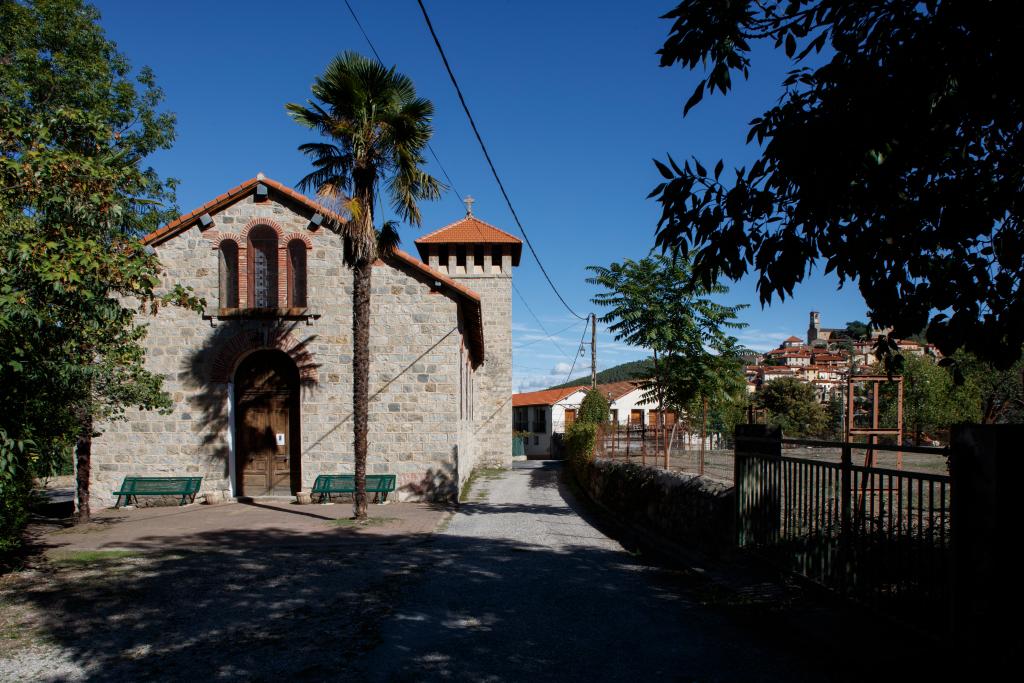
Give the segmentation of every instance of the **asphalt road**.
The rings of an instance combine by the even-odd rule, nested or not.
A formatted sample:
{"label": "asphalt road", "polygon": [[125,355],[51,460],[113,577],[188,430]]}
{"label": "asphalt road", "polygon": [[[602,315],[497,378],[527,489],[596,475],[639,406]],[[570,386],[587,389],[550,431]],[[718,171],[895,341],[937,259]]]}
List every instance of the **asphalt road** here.
{"label": "asphalt road", "polygon": [[443,534],[435,537],[431,554],[437,561],[404,591],[398,606],[378,624],[377,645],[365,653],[355,668],[371,680],[561,681],[648,680],[694,681],[817,680],[834,677],[835,671],[808,669],[807,657],[780,652],[777,634],[767,633],[756,621],[736,624],[735,614],[713,606],[683,573],[647,566],[581,517],[570,495],[560,485],[556,463],[528,462],[502,476],[477,484],[470,503],[462,505]]}

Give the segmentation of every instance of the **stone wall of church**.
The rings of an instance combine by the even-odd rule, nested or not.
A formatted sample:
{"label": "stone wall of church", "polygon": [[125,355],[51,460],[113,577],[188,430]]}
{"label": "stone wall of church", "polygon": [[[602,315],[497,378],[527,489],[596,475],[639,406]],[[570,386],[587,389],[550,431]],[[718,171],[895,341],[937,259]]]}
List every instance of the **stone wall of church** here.
{"label": "stone wall of church", "polygon": [[[148,324],[147,367],[163,376],[174,405],[168,414],[130,410],[123,420],[100,426],[104,433],[94,442],[91,490],[95,509],[114,504],[113,492],[125,476],[203,476],[202,491],[233,491],[234,464],[230,373],[248,350],[277,347],[295,358],[301,377],[301,488],[308,490],[319,473],[352,473],[352,382],[351,271],[344,265],[341,239],[326,228],[311,229],[309,209],[272,194],[270,200],[255,202],[252,195],[213,215],[213,225],[203,232],[196,226],[156,247],[167,287],[175,282],[192,288],[207,301],[207,317],[175,308],[162,308],[156,316],[140,315],[140,321]],[[458,459],[473,461],[477,437],[459,410],[461,336],[456,301],[433,290],[430,280],[381,263],[373,269],[371,336],[370,473],[396,473],[400,499],[453,493],[464,475]],[[274,223],[283,235],[302,235],[311,245],[307,255],[308,318],[289,320],[224,319],[217,316],[219,282],[217,240],[239,236],[254,219]],[[510,364],[510,342],[493,348],[486,338],[488,363],[504,354]],[[485,326],[492,315],[484,298]],[[510,426],[511,416],[499,419]]]}
{"label": "stone wall of church", "polygon": [[512,312],[511,265],[507,260],[501,272],[492,274],[456,275],[451,276],[481,295],[486,353],[483,365],[477,368],[475,386],[474,434],[477,440],[477,463],[484,466],[510,467],[512,460],[511,452],[512,436],[512,343],[511,332]]}

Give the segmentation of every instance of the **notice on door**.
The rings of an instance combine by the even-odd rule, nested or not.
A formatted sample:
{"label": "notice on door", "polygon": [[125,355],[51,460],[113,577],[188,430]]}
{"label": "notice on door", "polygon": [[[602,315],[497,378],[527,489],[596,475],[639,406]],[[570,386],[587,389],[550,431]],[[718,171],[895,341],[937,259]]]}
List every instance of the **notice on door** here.
{"label": "notice on door", "polygon": [[280,446],[286,445],[285,444],[285,434],[283,433],[276,433],[276,444]]}

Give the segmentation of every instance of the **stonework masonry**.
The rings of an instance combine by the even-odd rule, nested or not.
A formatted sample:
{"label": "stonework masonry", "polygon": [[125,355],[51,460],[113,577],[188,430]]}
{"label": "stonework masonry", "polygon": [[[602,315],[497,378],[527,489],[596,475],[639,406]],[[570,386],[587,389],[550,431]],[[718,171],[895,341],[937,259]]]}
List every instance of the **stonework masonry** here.
{"label": "stonework masonry", "polygon": [[[197,225],[154,246],[165,269],[163,287],[181,283],[206,300],[207,316],[169,307],[139,319],[148,326],[146,367],[163,376],[174,406],[168,413],[129,411],[125,419],[105,425],[93,448],[92,499],[96,508],[114,504],[113,492],[125,476],[203,476],[202,492],[223,491],[233,496],[235,469],[232,367],[257,348],[280,349],[293,358],[300,372],[301,488],[309,491],[318,473],[352,473],[352,272],[344,263],[341,236],[310,221],[315,210],[271,191],[269,200],[256,202],[252,193],[210,215],[214,223],[203,232]],[[396,473],[400,499],[454,495],[477,462],[505,466],[511,462],[511,273],[458,278],[482,297],[485,363],[467,371],[459,302],[438,289],[433,279],[409,268],[379,262],[373,269],[368,473]],[[218,242],[229,237],[245,245],[242,230],[270,220],[284,236],[298,235],[307,242],[307,308],[302,315],[256,318],[219,315]],[[459,409],[464,390],[473,402],[470,410]]]}
{"label": "stonework masonry", "polygon": [[477,438],[479,463],[484,466],[510,467],[512,460],[511,452],[512,432],[512,383],[511,294],[511,266],[503,272],[487,274],[451,275],[456,279],[480,294],[482,299],[484,331],[487,353],[484,364],[477,370],[475,379],[476,407],[474,425]]}

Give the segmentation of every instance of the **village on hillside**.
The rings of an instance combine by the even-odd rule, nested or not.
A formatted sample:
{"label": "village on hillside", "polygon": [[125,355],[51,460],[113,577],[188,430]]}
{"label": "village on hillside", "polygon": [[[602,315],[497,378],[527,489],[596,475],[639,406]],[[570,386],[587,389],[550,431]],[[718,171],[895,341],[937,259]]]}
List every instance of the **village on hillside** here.
{"label": "village on hillside", "polygon": [[[825,328],[821,326],[820,312],[811,311],[805,340],[793,335],[782,341],[778,347],[762,354],[755,354],[747,359],[754,361],[744,367],[748,394],[754,394],[763,386],[778,378],[791,377],[813,386],[821,403],[825,403],[845,390],[850,375],[866,372],[870,367],[876,365],[875,348],[878,336],[888,334],[889,330],[869,330],[867,335],[857,334],[863,330],[851,329],[855,324],[842,328]],[[901,353],[919,356],[927,355],[937,359],[943,357],[935,345],[911,340],[895,340]]]}

